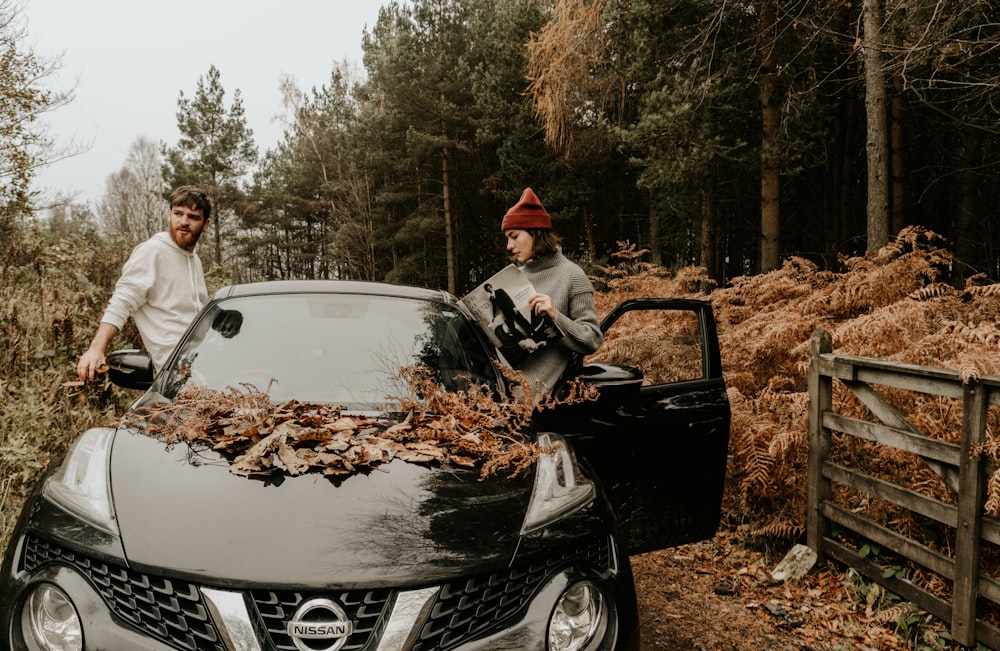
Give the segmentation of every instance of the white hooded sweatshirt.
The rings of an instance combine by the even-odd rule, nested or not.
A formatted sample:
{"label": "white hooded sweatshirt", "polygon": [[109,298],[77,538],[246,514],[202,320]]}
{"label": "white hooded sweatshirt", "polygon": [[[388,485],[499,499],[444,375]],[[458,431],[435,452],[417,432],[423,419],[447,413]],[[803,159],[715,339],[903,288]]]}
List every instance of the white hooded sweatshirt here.
{"label": "white hooded sweatshirt", "polygon": [[120,331],[130,316],[134,319],[146,350],[150,353],[156,372],[160,370],[187,327],[207,300],[207,291],[202,266],[198,256],[179,247],[166,232],[160,232],[136,247],[125,264],[101,321],[116,326]]}

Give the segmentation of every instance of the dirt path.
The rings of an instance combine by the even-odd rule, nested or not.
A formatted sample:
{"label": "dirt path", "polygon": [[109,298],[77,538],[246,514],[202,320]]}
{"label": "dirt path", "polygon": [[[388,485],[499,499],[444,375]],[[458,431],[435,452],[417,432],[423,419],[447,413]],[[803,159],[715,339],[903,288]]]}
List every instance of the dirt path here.
{"label": "dirt path", "polygon": [[883,651],[907,648],[877,614],[858,610],[852,590],[845,586],[843,569],[833,566],[816,568],[799,582],[781,584],[771,579],[770,573],[778,559],[768,562],[760,552],[748,551],[732,542],[730,534],[720,533],[713,540],[632,557],[637,586],[643,651]]}

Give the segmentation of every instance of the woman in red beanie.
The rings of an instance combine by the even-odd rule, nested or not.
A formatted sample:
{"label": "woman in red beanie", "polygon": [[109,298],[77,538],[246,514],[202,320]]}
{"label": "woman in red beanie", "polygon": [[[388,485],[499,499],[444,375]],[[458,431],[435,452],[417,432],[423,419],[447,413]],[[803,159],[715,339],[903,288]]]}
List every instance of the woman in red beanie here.
{"label": "woman in red beanie", "polygon": [[526,188],[518,202],[508,210],[503,219],[501,229],[507,240],[507,248],[516,263],[520,264],[537,293],[531,297],[529,303],[533,314],[547,314],[566,336],[538,350],[517,366],[530,380],[540,382],[550,389],[555,388],[574,352],[588,354],[597,350],[603,340],[595,307],[593,286],[582,269],[562,254],[559,239],[552,231],[550,217],[531,188]]}

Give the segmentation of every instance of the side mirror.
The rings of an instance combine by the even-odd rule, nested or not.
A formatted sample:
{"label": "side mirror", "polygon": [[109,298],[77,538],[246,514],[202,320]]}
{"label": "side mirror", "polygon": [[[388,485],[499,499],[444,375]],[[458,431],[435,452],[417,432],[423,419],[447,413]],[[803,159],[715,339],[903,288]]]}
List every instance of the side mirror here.
{"label": "side mirror", "polygon": [[574,378],[598,389],[600,393],[600,399],[617,401],[631,398],[638,394],[643,382],[643,372],[635,367],[621,365],[599,364],[588,364],[583,366]]}
{"label": "side mirror", "polygon": [[135,349],[113,351],[107,357],[108,374],[110,381],[119,386],[130,389],[147,390],[151,385],[154,378],[154,372],[151,357],[147,351]]}
{"label": "side mirror", "polygon": [[[643,373],[639,369],[628,366],[595,363],[582,366],[576,372],[569,376],[568,380],[579,381],[597,389],[599,394],[595,403],[590,401],[571,404],[563,404],[551,409],[539,410],[534,414],[534,422],[539,431],[549,429],[572,439],[580,431],[584,431],[588,429],[584,423],[600,415],[605,410],[615,410],[623,403],[637,397],[644,380]],[[567,385],[563,384],[560,389],[563,393],[567,390]],[[560,396],[557,392],[557,397],[566,397],[565,393]]]}

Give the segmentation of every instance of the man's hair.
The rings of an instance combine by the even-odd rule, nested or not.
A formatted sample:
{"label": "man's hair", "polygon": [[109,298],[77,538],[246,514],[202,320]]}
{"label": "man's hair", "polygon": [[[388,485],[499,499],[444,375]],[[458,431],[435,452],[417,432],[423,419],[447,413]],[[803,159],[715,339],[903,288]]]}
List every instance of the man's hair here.
{"label": "man's hair", "polygon": [[560,237],[548,229],[531,229],[527,231],[533,238],[533,255],[536,257],[552,254],[558,252],[561,242]]}
{"label": "man's hair", "polygon": [[196,186],[190,185],[182,185],[173,190],[169,198],[171,208],[177,206],[182,206],[202,211],[205,221],[209,220],[211,216],[211,200],[205,192]]}

